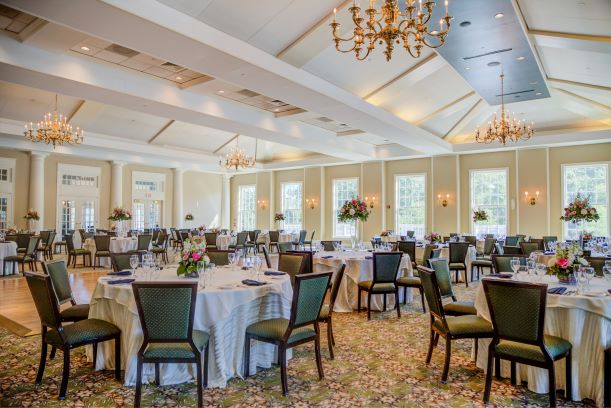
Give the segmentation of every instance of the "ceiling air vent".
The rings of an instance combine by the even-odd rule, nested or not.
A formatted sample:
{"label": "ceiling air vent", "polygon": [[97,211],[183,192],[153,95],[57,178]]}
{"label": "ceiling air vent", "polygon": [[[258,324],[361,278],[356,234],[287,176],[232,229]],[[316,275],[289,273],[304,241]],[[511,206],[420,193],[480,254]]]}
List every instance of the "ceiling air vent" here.
{"label": "ceiling air vent", "polygon": [[236,92],[242,96],[251,97],[259,96],[260,94],[256,92],[252,91],[248,89],[243,89],[239,91]]}
{"label": "ceiling air vent", "polygon": [[512,50],[512,48],[509,48],[505,49],[501,49],[477,55],[467,57],[463,57],[463,60],[469,60],[483,57],[496,54],[507,52]]}
{"label": "ceiling air vent", "polygon": [[[533,89],[528,89],[530,90],[525,90],[513,92],[507,92],[503,94],[504,96],[511,95],[515,95],[532,92],[535,90]],[[496,97],[500,97],[501,95],[502,94],[497,94]]]}
{"label": "ceiling air vent", "polygon": [[325,117],[320,117],[316,119],[321,122],[328,123],[333,122],[333,120],[329,118]]}
{"label": "ceiling air vent", "polygon": [[129,58],[135,56],[139,54],[140,53],[136,51],[116,44],[112,44],[105,48],[105,50],[106,50]]}
{"label": "ceiling air vent", "polygon": [[175,72],[179,72],[185,69],[185,68],[173,63],[169,62],[164,62],[166,63],[161,64],[161,68],[162,67],[165,69]]}
{"label": "ceiling air vent", "polygon": [[271,100],[270,103],[274,105],[281,106],[287,105],[286,103],[280,100],[274,99],[275,100]]}

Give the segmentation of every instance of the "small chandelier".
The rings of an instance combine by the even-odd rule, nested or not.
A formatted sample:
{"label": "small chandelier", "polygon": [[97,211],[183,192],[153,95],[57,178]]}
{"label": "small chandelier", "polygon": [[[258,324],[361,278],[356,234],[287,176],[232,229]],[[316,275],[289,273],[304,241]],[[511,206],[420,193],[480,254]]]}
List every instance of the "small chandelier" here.
{"label": "small chandelier", "polygon": [[47,113],[42,121],[38,122],[35,130],[33,122],[25,125],[25,129],[24,136],[29,140],[33,142],[43,142],[53,145],[54,150],[56,145],[71,144],[81,144],[83,141],[83,130],[77,126],[74,131],[72,127],[67,121],[67,117],[57,113],[58,101],[58,96],[56,93],[55,100],[55,109],[53,114]]}
{"label": "small chandelier", "polygon": [[225,157],[221,157],[219,161],[219,165],[226,168],[228,170],[235,170],[236,172],[241,168],[243,169],[253,167],[256,162],[256,153],[257,145],[255,148],[255,157],[246,154],[244,150],[239,147],[239,135],[236,138],[236,145],[231,147]]}
{"label": "small chandelier", "polygon": [[507,141],[517,142],[520,140],[528,140],[535,134],[534,121],[529,126],[516,118],[514,114],[512,119],[509,110],[505,110],[504,103],[504,74],[500,74],[501,84],[501,103],[500,118],[498,118],[496,112],[493,120],[488,122],[487,128],[485,134],[481,134],[479,129],[476,130],[476,142],[481,143],[488,144],[498,140],[504,147]]}
{"label": "small chandelier", "polygon": [[[358,2],[354,0],[352,6],[348,9],[351,14],[354,25],[351,36],[347,38],[342,38],[337,34],[340,24],[336,20],[337,9],[334,9],[334,18],[331,27],[336,49],[342,53],[354,52],[357,60],[365,60],[374,49],[376,44],[387,44],[384,52],[387,61],[390,61],[395,44],[402,44],[412,57],[419,58],[423,47],[425,46],[432,49],[441,47],[445,42],[445,38],[449,31],[452,17],[448,14],[448,0],[445,0],[445,17],[439,20],[439,29],[429,29],[428,24],[432,16],[435,2],[418,0],[418,7],[415,0],[405,0],[405,9],[401,11],[398,0],[384,0],[380,12],[375,7],[376,0],[369,0],[369,8],[364,10],[365,16],[361,16],[361,9]],[[340,42],[352,42],[351,48],[344,50],[340,49]]]}

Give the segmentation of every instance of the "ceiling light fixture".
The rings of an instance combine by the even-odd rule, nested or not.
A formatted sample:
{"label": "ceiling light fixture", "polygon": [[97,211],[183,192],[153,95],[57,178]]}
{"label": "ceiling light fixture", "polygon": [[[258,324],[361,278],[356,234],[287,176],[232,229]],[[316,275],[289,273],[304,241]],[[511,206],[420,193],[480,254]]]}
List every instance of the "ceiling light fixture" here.
{"label": "ceiling light fixture", "polygon": [[495,20],[496,19],[500,19],[504,17],[504,14],[502,13],[498,13],[494,15]]}
{"label": "ceiling light fixture", "polygon": [[516,58],[518,61],[521,61],[525,60],[526,57],[522,56],[520,56]]}
{"label": "ceiling light fixture", "polygon": [[223,90],[219,90],[218,93],[222,94],[226,91]]}
{"label": "ceiling light fixture", "polygon": [[540,92],[538,92],[534,95],[539,96],[543,94]]}
{"label": "ceiling light fixture", "polygon": [[44,119],[36,124],[36,129],[34,129],[34,123],[25,124],[24,136],[29,140],[33,142],[43,142],[53,145],[54,150],[56,145],[71,144],[81,144],[83,141],[83,130],[78,127],[73,131],[72,126],[67,122],[67,117],[57,113],[58,101],[58,96],[56,93],[55,100],[55,109],[53,114],[47,113],[44,117]]}
{"label": "ceiling light fixture", "polygon": [[[354,52],[357,60],[365,60],[374,49],[376,44],[386,44],[384,52],[387,62],[391,59],[395,44],[402,44],[406,51],[414,58],[419,58],[423,47],[425,46],[433,49],[441,47],[445,42],[445,38],[449,31],[451,17],[448,13],[448,0],[445,0],[445,16],[439,20],[439,30],[429,30],[428,24],[433,14],[435,2],[428,0],[417,0],[406,0],[406,7],[401,11],[398,0],[384,0],[379,11],[376,7],[376,0],[369,0],[369,8],[364,10],[365,16],[361,16],[361,9],[357,0],[353,0],[353,4],[348,10],[351,14],[354,25],[351,36],[346,38],[340,37],[338,33],[340,26],[336,19],[337,9],[334,9],[333,21],[330,25],[336,50],[342,53]],[[352,43],[350,48],[342,50],[339,45],[343,42]]]}
{"label": "ceiling light fixture", "polygon": [[90,51],[90,48],[86,46],[81,46],[80,49],[84,51]]}
{"label": "ceiling light fixture", "polygon": [[511,141],[516,142],[520,140],[529,140],[534,134],[534,123],[527,125],[515,117],[511,118],[509,111],[504,108],[504,74],[500,74],[501,84],[501,103],[500,118],[497,118],[496,112],[493,120],[488,122],[486,132],[482,135],[479,129],[476,130],[476,142],[488,144],[498,140],[504,147],[507,141]]}
{"label": "ceiling light fixture", "polygon": [[180,76],[178,76],[174,79],[178,80],[182,80],[182,77]]}
{"label": "ceiling light fixture", "polygon": [[257,147],[258,143],[258,139],[256,139],[255,149],[255,153],[254,157],[247,155],[244,150],[239,147],[239,134],[236,138],[236,145],[231,147],[230,147],[229,151],[224,158],[222,156],[219,160],[219,165],[229,170],[234,170],[237,172],[241,168],[243,169],[253,167],[256,162]]}

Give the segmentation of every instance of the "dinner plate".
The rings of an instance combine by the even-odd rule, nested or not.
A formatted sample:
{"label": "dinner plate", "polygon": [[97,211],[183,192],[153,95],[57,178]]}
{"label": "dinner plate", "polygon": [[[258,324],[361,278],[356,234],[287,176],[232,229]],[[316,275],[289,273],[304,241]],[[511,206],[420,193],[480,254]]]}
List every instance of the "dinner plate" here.
{"label": "dinner plate", "polygon": [[237,286],[234,284],[225,284],[218,286],[219,289],[223,289],[225,290],[232,289],[233,289]]}
{"label": "dinner plate", "polygon": [[583,295],[591,297],[603,297],[607,296],[607,293],[602,291],[594,291],[590,292],[584,292]]}

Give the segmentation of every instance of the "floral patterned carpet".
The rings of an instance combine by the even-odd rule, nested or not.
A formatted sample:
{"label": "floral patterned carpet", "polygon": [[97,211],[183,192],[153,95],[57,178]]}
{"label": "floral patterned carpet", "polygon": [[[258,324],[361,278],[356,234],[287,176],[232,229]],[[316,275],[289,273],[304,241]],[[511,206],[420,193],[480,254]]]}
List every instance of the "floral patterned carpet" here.
{"label": "floral patterned carpet", "polygon": [[[481,406],[485,375],[470,358],[472,340],[456,341],[453,346],[449,380],[446,384],[440,382],[445,347],[442,341],[436,349],[430,367],[424,364],[428,343],[429,317],[421,312],[418,296],[413,304],[404,306],[401,319],[397,321],[396,312],[373,313],[371,322],[366,320],[366,313],[334,314],[334,326],[336,341],[336,360],[328,359],[324,324],[322,342],[325,379],[319,382],[314,358],[313,347],[309,345],[298,347],[288,365],[290,395],[284,398],[281,393],[279,368],[260,369],[258,374],[245,380],[233,379],[225,389],[205,389],[204,394],[205,405],[217,407],[268,407],[281,406],[304,407],[314,406],[333,407],[416,407]],[[134,389],[115,382],[112,372],[93,372],[91,363],[87,362],[82,348],[73,353],[67,400],[57,401],[62,365],[61,353],[47,365],[42,385],[36,388],[34,381],[38,364],[40,345],[40,336],[18,337],[0,328],[0,406],[65,406],[110,407],[133,406]],[[142,406],[196,406],[195,388],[191,383],[177,386],[144,386]],[[532,393],[523,386],[513,387],[508,380],[499,381],[495,380],[492,387],[491,406],[547,406],[547,396]],[[475,283],[469,289],[457,288],[459,300],[473,297]],[[559,405],[578,406],[592,406],[591,401],[566,404],[559,391]]]}

